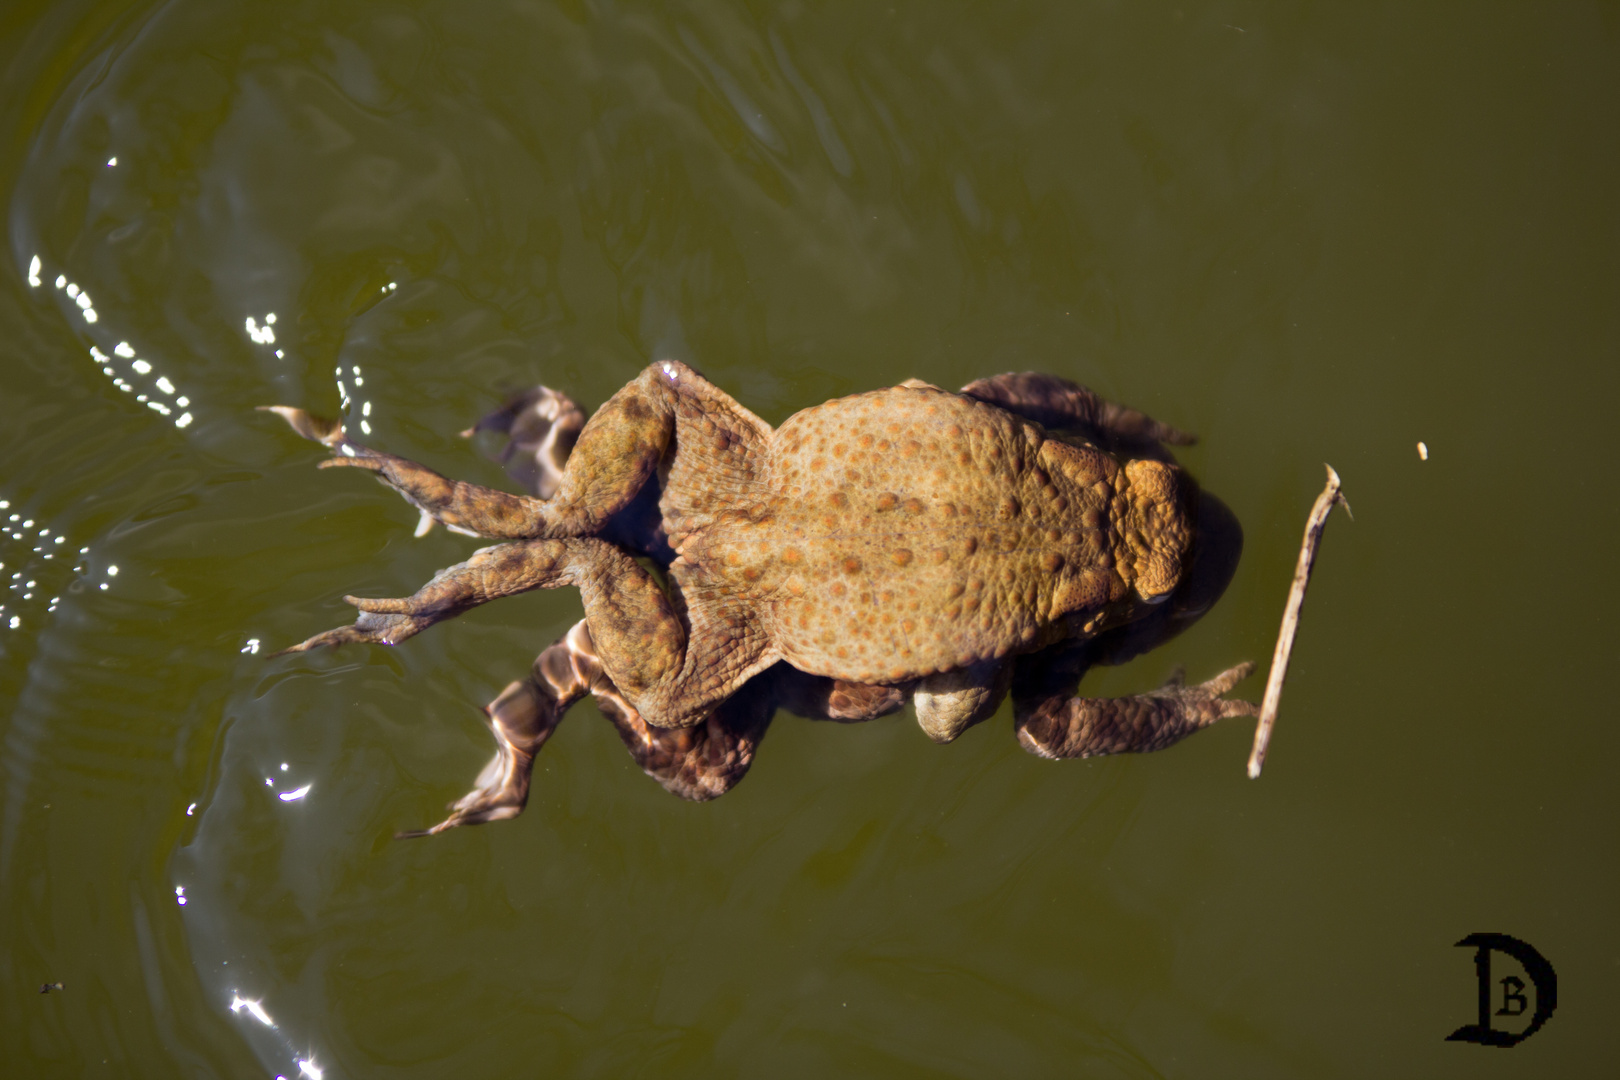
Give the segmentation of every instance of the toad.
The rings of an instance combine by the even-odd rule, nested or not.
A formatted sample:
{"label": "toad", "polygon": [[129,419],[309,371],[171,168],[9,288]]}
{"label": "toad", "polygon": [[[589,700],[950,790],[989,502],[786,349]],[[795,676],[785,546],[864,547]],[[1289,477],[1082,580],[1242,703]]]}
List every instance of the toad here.
{"label": "toad", "polygon": [[361,612],[354,623],[312,637],[286,652],[347,643],[395,644],[477,605],[530,589],[576,587],[586,616],[485,708],[498,753],[445,821],[411,836],[513,817],[525,807],[534,757],[571,704],[591,694],[643,768],[676,794],[699,801],[723,794],[744,775],[776,709],[847,723],[873,719],[912,704],[924,733],[944,744],[995,712],[1010,692],[1018,740],[1040,757],[1067,758],[1161,749],[1224,717],[1256,714],[1255,704],[1221,697],[1253,669],[1242,663],[1197,686],[1172,682],[1146,694],[1110,699],[1076,697],[1078,679],[1092,663],[1119,663],[1169,638],[1209,608],[1231,578],[1242,536],[1229,510],[1197,488],[1165,449],[1191,437],[1056,376],[1022,372],[978,380],[956,394],[919,381],[834,400],[795,414],[773,429],[685,363],[654,362],[589,418],[567,397],[540,386],[478,424],[506,435],[506,469],[532,492],[522,496],[448,479],[420,464],[355,443],[342,426],[283,405],[269,408],[332,452],[320,465],[366,469],[420,510],[422,524],[496,540],[403,599],[344,598]]}

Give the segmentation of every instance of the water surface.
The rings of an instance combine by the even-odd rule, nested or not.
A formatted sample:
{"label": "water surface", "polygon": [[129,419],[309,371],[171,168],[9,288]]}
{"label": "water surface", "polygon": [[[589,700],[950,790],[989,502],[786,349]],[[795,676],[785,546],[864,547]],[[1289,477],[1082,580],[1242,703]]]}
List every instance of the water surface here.
{"label": "water surface", "polygon": [[[10,1074],[38,1076],[990,1076],[1189,1077],[1600,1075],[1620,1051],[1616,761],[1612,426],[1620,341],[1620,23],[1609,6],[984,5],[696,5],[63,0],[0,15],[4,259],[0,261],[0,576],[0,1053]],[[1245,524],[1245,559],[1220,606],[1164,650],[1088,677],[1085,693],[1124,694],[1269,655],[1305,512],[1332,461],[1357,514],[1331,524],[1265,777],[1244,779],[1251,724],[1233,721],[1158,755],[1052,765],[1020,752],[1004,715],[940,749],[903,716],[859,727],[778,720],[745,783],[715,804],[681,804],[641,774],[587,702],[542,753],[532,803],[518,821],[404,844],[391,833],[436,820],[490,752],[477,709],[579,616],[578,595],[562,590],[493,604],[402,645],[272,659],[266,653],[349,618],[341,594],[401,595],[473,546],[441,530],[414,540],[411,509],[355,474],[315,472],[319,454],[252,407],[278,401],[369,425],[369,441],[462,478],[500,485],[500,470],[454,434],[515,388],[543,381],[594,407],[654,358],[689,361],[772,424],[826,398],[917,376],[948,387],[1009,368],[1053,370],[1201,436],[1182,460]],[[1525,938],[1558,968],[1560,1010],[1544,1031],[1509,1053],[1442,1041],[1474,1014],[1473,967],[1453,942],[1478,930]]]}

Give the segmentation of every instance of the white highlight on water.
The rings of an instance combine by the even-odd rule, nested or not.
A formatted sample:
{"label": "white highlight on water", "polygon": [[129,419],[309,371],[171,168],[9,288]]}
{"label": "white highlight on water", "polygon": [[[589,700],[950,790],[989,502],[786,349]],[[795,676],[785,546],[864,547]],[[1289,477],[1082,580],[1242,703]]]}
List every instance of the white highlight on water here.
{"label": "white highlight on water", "polygon": [[244,999],[233,992],[233,999],[230,1005],[231,1012],[240,1012],[244,1009],[266,1026],[273,1028],[276,1026],[259,1001]]}

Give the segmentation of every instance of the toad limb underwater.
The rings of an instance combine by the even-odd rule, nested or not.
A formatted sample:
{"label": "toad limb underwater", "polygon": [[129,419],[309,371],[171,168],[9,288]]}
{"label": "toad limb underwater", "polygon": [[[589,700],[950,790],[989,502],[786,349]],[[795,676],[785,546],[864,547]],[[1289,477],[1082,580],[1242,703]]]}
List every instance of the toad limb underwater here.
{"label": "toad limb underwater", "polygon": [[498,753],[445,821],[414,836],[517,816],[526,805],[534,758],[571,704],[591,694],[644,771],[680,797],[717,798],[742,778],[776,709],[842,723],[872,720],[913,704],[920,727],[936,742],[950,742],[1012,697],[1015,733],[1026,750],[1053,759],[1162,749],[1224,717],[1256,715],[1256,704],[1221,697],[1254,668],[1244,662],[1207,681],[1113,699],[1074,696],[1082,674],[1095,663],[1120,663],[1171,638],[1211,607],[1234,573],[1242,539],[1235,517],[1176,466],[1164,445],[1189,445],[1193,438],[1058,377],[1028,372],[977,380],[955,394],[917,380],[804,409],[774,429],[682,362],[654,362],[589,418],[566,396],[538,386],[477,425],[507,434],[506,470],[534,494],[520,496],[448,479],[424,466],[352,442],[341,426],[287,406],[268,407],[333,454],[320,465],[368,469],[421,511],[423,531],[434,523],[500,542],[441,572],[407,599],[344,598],[361,611],[355,623],[314,636],[286,652],[354,642],[393,645],[479,604],[532,589],[577,587],[586,615],[485,708]]}

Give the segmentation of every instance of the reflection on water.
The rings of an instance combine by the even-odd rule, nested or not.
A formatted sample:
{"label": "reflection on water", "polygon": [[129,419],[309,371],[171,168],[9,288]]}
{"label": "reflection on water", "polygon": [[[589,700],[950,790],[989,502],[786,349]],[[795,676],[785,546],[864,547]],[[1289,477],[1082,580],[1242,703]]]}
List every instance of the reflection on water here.
{"label": "reflection on water", "polygon": [[[112,357],[96,345],[90,345],[89,354],[120,391],[133,394],[136,401],[166,418],[171,418],[176,428],[184,428],[192,423],[189,398],[179,392],[167,375],[159,374],[153,377],[154,367],[152,363],[138,356],[133,346],[122,340],[111,346]],[[55,287],[74,301],[87,325],[99,321],[87,292],[82,290],[63,273],[55,277]],[[30,263],[28,281],[33,288],[42,285],[37,273],[43,265],[37,254]],[[248,321],[251,337],[253,330],[251,317]],[[274,314],[267,317],[273,324]],[[121,370],[130,373],[126,379]]]}
{"label": "reflection on water", "polygon": [[[1545,616],[1546,583],[1502,597],[1502,554],[1563,545],[1567,566],[1606,566],[1593,525],[1556,514],[1603,503],[1578,470],[1539,463],[1601,460],[1615,330],[1590,298],[1613,293],[1612,73],[1586,15],[1347,18],[1326,10],[879,6],[638,6],[592,1],[396,5],[73,1],[31,7],[6,23],[5,281],[0,282],[0,726],[0,1046],[30,1075],[445,1075],[690,1075],[1361,1075],[1393,1059],[1460,1076],[1471,1062],[1441,1055],[1458,983],[1424,953],[1491,922],[1559,951],[1537,907],[1508,905],[1489,858],[1508,838],[1570,896],[1562,956],[1604,953],[1613,872],[1594,870],[1585,843],[1615,809],[1598,769],[1620,746],[1581,727],[1527,747],[1519,725],[1545,702],[1479,670],[1564,672],[1567,714],[1600,716],[1598,629]],[[1269,648],[1303,513],[1327,456],[1370,509],[1324,553],[1271,766],[1261,784],[1241,780],[1250,730],[1223,726],[1161,756],[1052,766],[1025,756],[998,722],[936,749],[902,719],[847,728],[777,721],[745,785],[710,806],[678,804],[638,773],[588,705],[548,745],[520,820],[406,845],[389,839],[400,822],[431,821],[488,755],[476,707],[579,617],[572,592],[523,597],[436,628],[402,648],[269,656],[334,620],[341,594],[399,595],[471,549],[355,476],[316,472],[308,449],[255,407],[282,403],[342,417],[379,446],[494,486],[503,474],[455,435],[514,389],[545,381],[594,406],[655,357],[687,360],[772,423],[825,398],[918,376],[948,386],[1006,369],[1053,369],[1203,437],[1184,460],[1244,523],[1246,559],[1221,605],[1171,647],[1087,679],[1090,694],[1136,693],[1179,664],[1208,672]],[[1543,808],[1535,826],[1491,814],[1474,787],[1489,781]],[[1344,1002],[1379,1002],[1378,1039],[1345,1045]],[[1557,1051],[1578,1064],[1606,1049],[1571,1018]],[[1503,447],[1505,417],[1547,441],[1538,460]],[[1451,448],[1411,476],[1417,435]],[[1542,508],[1503,520],[1501,491]]]}

